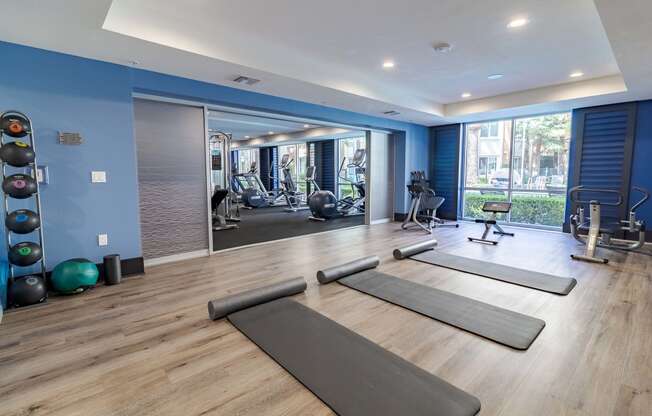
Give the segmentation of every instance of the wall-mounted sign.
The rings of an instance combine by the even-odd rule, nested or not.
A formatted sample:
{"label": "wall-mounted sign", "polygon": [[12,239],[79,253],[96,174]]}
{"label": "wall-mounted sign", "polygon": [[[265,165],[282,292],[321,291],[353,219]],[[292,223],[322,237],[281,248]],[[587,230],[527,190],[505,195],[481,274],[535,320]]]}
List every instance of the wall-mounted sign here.
{"label": "wall-mounted sign", "polygon": [[59,135],[59,142],[60,144],[69,145],[80,145],[83,143],[83,139],[79,133],[64,132],[60,132]]}

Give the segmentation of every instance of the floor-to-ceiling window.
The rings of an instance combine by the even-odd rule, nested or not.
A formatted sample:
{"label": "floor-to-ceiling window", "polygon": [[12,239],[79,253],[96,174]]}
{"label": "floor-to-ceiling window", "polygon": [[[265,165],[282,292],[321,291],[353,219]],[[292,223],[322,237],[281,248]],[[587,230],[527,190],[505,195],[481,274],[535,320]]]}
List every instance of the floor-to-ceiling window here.
{"label": "floor-to-ceiling window", "polygon": [[[349,196],[355,196],[355,187],[351,184],[359,181],[364,180],[364,173],[352,166],[349,166],[354,157],[356,150],[361,149],[365,149],[366,139],[364,136],[339,139],[337,142],[338,169],[343,166],[337,178],[337,182],[338,198],[343,198]],[[344,159],[344,165],[341,165]]]}
{"label": "floor-to-ceiling window", "polygon": [[258,149],[240,149],[237,151],[238,157],[238,162],[237,169],[239,173],[244,173],[249,172],[254,166],[256,170],[259,168],[258,163],[259,157],[258,153],[259,153]]}
{"label": "floor-to-ceiling window", "polygon": [[563,222],[567,188],[571,117],[569,112],[532,117],[511,119],[465,125],[464,186],[462,209],[464,218],[483,218],[481,207],[485,201],[512,201],[512,212],[498,219],[512,223],[551,227],[561,227]]}

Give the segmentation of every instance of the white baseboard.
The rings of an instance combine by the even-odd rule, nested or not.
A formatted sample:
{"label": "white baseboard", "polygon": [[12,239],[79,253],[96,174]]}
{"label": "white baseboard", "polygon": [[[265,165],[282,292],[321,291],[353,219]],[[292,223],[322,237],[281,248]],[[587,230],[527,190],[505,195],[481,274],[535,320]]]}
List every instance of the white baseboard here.
{"label": "white baseboard", "polygon": [[392,219],[390,218],[382,218],[384,219],[380,219],[372,221],[371,220],[371,225],[374,225],[388,223],[392,222]]}
{"label": "white baseboard", "polygon": [[144,266],[149,267],[159,265],[191,259],[196,258],[209,256],[209,250],[199,250],[197,251],[189,252],[156,258],[152,259],[148,259],[144,260]]}

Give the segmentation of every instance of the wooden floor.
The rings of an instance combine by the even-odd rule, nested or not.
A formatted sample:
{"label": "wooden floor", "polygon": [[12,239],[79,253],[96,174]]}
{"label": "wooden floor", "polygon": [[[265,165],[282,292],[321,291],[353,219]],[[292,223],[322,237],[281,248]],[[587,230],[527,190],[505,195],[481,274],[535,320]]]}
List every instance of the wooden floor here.
{"label": "wooden floor", "polygon": [[[8,313],[0,327],[0,415],[180,415],[331,415],[330,410],[226,321],[209,322],[206,307],[207,300],[302,274],[310,282],[307,292],[296,299],[430,372],[477,396],[482,401],[482,415],[652,415],[652,256],[605,251],[612,262],[607,266],[571,261],[568,254],[579,249],[570,236],[554,233],[518,230],[515,238],[505,237],[497,248],[467,242],[465,236],[481,232],[476,224],[464,224],[461,229],[438,229],[435,234],[443,251],[578,278],[578,285],[566,298],[408,260],[397,262],[390,257],[393,247],[429,238],[419,232],[402,232],[395,223],[345,230],[228,252],[206,258],[149,268],[145,276],[130,278],[117,287],[102,287],[77,297],[55,298],[46,306]],[[408,279],[544,319],[548,325],[527,352],[519,352],[335,284],[319,287],[314,276],[316,269],[376,253],[383,259],[380,270]]]}

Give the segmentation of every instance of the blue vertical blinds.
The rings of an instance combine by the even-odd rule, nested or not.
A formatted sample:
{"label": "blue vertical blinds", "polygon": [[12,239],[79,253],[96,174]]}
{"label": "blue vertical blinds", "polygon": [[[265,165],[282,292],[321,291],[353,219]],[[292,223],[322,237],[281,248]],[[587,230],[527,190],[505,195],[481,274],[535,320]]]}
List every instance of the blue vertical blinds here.
{"label": "blue vertical blinds", "polygon": [[442,218],[454,220],[457,219],[457,209],[459,189],[459,162],[461,127],[460,123],[455,125],[443,126],[433,128],[433,162],[430,174],[431,184],[437,195],[446,199],[440,208],[437,214]]}
{"label": "blue vertical blinds", "polygon": [[[627,209],[635,123],[636,108],[635,104],[620,105],[594,108],[577,111],[576,117],[577,129],[575,160],[574,185],[583,185],[589,188],[606,188],[619,191],[624,195],[625,201],[620,208],[603,206],[603,215],[623,218]],[[602,194],[583,193],[580,199],[598,199],[602,201],[615,201]],[[573,206],[573,211],[577,208]]]}

